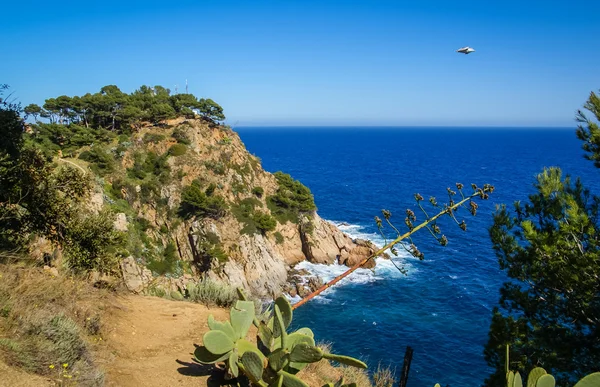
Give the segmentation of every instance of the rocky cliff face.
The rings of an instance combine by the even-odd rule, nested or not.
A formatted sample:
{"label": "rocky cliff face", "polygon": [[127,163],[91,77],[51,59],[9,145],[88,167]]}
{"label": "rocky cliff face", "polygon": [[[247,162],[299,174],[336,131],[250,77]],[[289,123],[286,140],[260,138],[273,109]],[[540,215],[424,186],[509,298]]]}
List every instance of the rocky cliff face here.
{"label": "rocky cliff face", "polygon": [[[115,225],[128,233],[131,257],[121,264],[126,281],[132,290],[140,292],[152,285],[182,289],[186,282],[204,275],[237,286],[243,287],[256,295],[269,296],[280,293],[288,281],[290,267],[303,260],[328,264],[338,262],[351,266],[371,254],[374,248],[369,242],[353,240],[331,224],[323,220],[313,211],[301,212],[295,222],[278,220],[272,230],[264,231],[255,227],[257,213],[277,218],[269,198],[276,194],[280,186],[275,176],[263,170],[258,158],[248,153],[238,135],[231,129],[202,121],[178,119],[170,122],[167,128],[146,128],[135,134],[132,140],[123,146],[120,171],[105,178],[105,204],[122,210]],[[182,198],[182,190],[194,182],[210,191],[210,195],[222,197],[228,209],[219,217],[195,216],[182,219],[178,214]],[[145,164],[150,177],[139,172]],[[178,152],[173,151],[178,140]]]}

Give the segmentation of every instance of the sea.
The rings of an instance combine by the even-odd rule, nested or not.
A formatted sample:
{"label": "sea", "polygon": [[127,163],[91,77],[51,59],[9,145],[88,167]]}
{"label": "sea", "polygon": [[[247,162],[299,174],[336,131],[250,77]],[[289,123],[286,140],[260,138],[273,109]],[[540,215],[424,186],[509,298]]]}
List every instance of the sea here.
{"label": "sea", "polygon": [[[264,169],[270,172],[283,171],[309,187],[314,196],[319,215],[353,237],[367,239],[380,246],[397,235],[390,227],[384,228],[384,235],[379,234],[374,218],[384,209],[391,211],[391,221],[400,231],[404,231],[405,210],[410,209],[417,215],[417,222],[426,218],[413,199],[417,192],[425,198],[425,210],[430,216],[436,213],[427,200],[433,195],[440,204],[448,201],[447,188],[455,190],[457,181],[465,185],[464,192],[471,192],[471,185],[492,184],[496,189],[487,201],[478,200],[479,207],[475,217],[465,209],[457,211],[457,219],[466,221],[467,232],[460,229],[452,219],[444,216],[438,223],[449,243],[442,247],[426,229],[415,233],[412,242],[425,254],[422,262],[401,250],[394,261],[379,259],[374,270],[360,269],[320,296],[295,310],[293,327],[311,327],[318,341],[332,343],[332,352],[357,357],[365,361],[372,372],[379,367],[389,367],[400,375],[407,345],[414,349],[408,380],[408,387],[433,387],[435,383],[445,386],[460,387],[481,386],[491,371],[484,359],[483,350],[487,341],[492,310],[498,304],[500,287],[507,277],[500,269],[488,235],[496,207],[505,204],[511,208],[516,200],[526,202],[534,190],[535,177],[546,167],[557,166],[574,178],[579,177],[594,193],[600,193],[599,171],[586,159],[574,128],[340,127],[236,127],[249,152],[261,158]],[[304,262],[298,266],[329,280],[347,269],[338,265],[326,266]],[[406,269],[402,274],[393,263]]]}

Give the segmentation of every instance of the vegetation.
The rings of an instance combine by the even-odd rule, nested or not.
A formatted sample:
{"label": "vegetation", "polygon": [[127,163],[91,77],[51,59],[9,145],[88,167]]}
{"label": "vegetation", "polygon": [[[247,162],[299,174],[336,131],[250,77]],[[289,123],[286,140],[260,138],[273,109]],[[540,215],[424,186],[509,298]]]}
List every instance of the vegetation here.
{"label": "vegetation", "polygon": [[[111,232],[112,228],[108,213],[97,216],[90,213],[82,207],[82,201],[90,194],[91,184],[89,177],[76,168],[69,166],[56,167],[36,148],[28,145],[24,140],[24,125],[19,115],[19,106],[0,99],[0,129],[4,135],[0,144],[0,250],[16,250],[25,248],[31,235],[40,235],[57,244],[64,246],[67,262],[74,270],[91,270],[110,271],[115,267],[111,264],[121,240],[118,233]],[[102,235],[96,235],[92,232],[102,232]]]}
{"label": "vegetation", "polygon": [[[510,345],[511,367],[528,372],[541,363],[553,373],[560,385],[571,385],[586,374],[595,371],[600,363],[600,349],[598,338],[598,327],[600,323],[600,229],[598,213],[600,198],[590,193],[579,180],[573,181],[568,176],[563,179],[560,168],[548,168],[538,175],[534,192],[525,204],[516,201],[512,212],[502,205],[496,212],[490,234],[500,267],[511,278],[501,288],[500,307],[494,309],[485,356],[488,363],[496,372],[486,381],[490,385],[498,385],[504,381],[506,355],[504,347]],[[584,141],[583,149],[590,153],[586,156],[599,167],[598,126],[579,112],[578,117],[580,124],[576,134]],[[600,118],[600,103],[593,92],[586,105],[596,118]]]}
{"label": "vegetation", "polygon": [[288,221],[295,223],[299,222],[299,217],[301,213],[309,213],[316,210],[313,196],[308,188],[298,181],[293,179],[290,175],[279,171],[274,174],[278,183],[278,188],[275,194],[267,198],[268,206],[272,213],[280,223],[284,223]]}
{"label": "vegetation", "polygon": [[238,296],[234,288],[221,282],[214,281],[207,277],[196,283],[188,283],[186,290],[186,298],[191,301],[200,303],[208,306],[231,307],[238,300]]}
{"label": "vegetation", "polygon": [[[104,386],[104,376],[95,363],[91,351],[91,344],[98,341],[102,323],[100,318],[101,298],[106,291],[93,288],[91,284],[85,283],[65,277],[56,277],[38,268],[27,267],[22,260],[22,265],[0,265],[0,356],[7,364],[19,367],[27,371],[54,379],[58,376],[64,382],[67,375],[70,382],[77,385],[96,386]],[[76,302],[84,300],[85,308]]]}
{"label": "vegetation", "polygon": [[182,191],[182,197],[179,211],[179,215],[186,220],[195,217],[207,217],[217,219],[223,216],[226,210],[226,205],[223,198],[214,194],[214,187],[210,187],[204,192],[201,187],[201,183],[197,180],[194,180],[190,186],[185,187]]}
{"label": "vegetation", "polygon": [[[103,86],[98,93],[72,97],[62,96],[47,99],[42,107],[32,104],[25,107],[25,113],[37,121],[39,117],[48,120],[49,124],[38,123],[40,128],[48,128],[48,125],[56,124],[69,128],[73,126],[95,130],[100,128],[120,132],[128,132],[133,129],[138,129],[143,122],[159,123],[167,119],[179,116],[193,117],[200,116],[212,122],[221,121],[225,119],[222,108],[211,99],[198,99],[190,94],[179,94],[171,95],[170,90],[160,86],[151,87],[147,86],[142,86],[130,94],[123,93],[116,85]],[[61,140],[59,136],[54,143],[61,146]]]}
{"label": "vegetation", "polygon": [[[197,348],[194,354],[197,361],[203,364],[212,364],[225,361],[228,374],[235,378],[247,378],[252,385],[261,386],[277,385],[291,387],[309,386],[295,375],[310,363],[316,363],[324,358],[355,367],[366,368],[365,364],[359,360],[350,357],[332,354],[324,351],[315,344],[314,335],[309,328],[301,328],[291,333],[286,332],[292,321],[293,312],[291,306],[285,297],[280,297],[275,300],[273,316],[267,321],[259,321],[255,314],[255,304],[251,301],[246,301],[244,295],[240,292],[240,299],[230,311],[230,320],[223,323],[215,321],[211,314],[208,320],[209,330],[203,337],[203,346]],[[257,346],[246,339],[249,328],[253,323],[258,330]],[[338,385],[343,385],[341,380]]]}
{"label": "vegetation", "polygon": [[254,187],[251,192],[256,196],[259,198],[261,198],[262,197],[264,193],[264,189],[262,187],[258,186],[256,187]]}
{"label": "vegetation", "polygon": [[170,147],[168,153],[172,156],[180,156],[185,154],[187,150],[187,149],[186,145],[182,144],[175,144]]}

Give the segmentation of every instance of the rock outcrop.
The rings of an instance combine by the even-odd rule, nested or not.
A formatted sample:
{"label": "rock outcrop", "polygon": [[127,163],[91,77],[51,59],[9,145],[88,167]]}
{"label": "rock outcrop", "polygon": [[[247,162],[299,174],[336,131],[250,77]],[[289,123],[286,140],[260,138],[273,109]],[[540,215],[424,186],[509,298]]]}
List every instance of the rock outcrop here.
{"label": "rock outcrop", "polygon": [[[249,154],[237,134],[229,128],[209,124],[200,120],[177,119],[169,123],[174,130],[183,131],[189,140],[186,154],[167,159],[170,176],[177,176],[153,191],[139,183],[121,184],[117,190],[114,183],[112,193],[122,193],[117,199],[126,200],[133,210],[127,214],[121,212],[115,223],[116,228],[130,233],[130,237],[142,240],[144,245],[136,250],[138,255],[122,260],[121,266],[127,287],[134,292],[141,292],[151,284],[168,283],[171,288],[185,287],[184,277],[194,279],[207,275],[211,278],[242,287],[259,296],[272,296],[281,292],[288,282],[288,273],[295,264],[304,260],[325,264],[341,263],[351,266],[375,252],[374,246],[367,241],[355,241],[332,224],[322,219],[314,212],[303,212],[297,223],[278,221],[273,231],[261,232],[248,227],[249,217],[243,213],[244,206],[251,206],[256,213],[272,215],[272,204],[267,199],[278,192],[279,184],[274,175],[263,170],[257,157]],[[214,194],[223,197],[229,209],[223,216],[183,219],[176,216],[181,200],[182,189],[197,180],[205,187],[213,187]],[[122,159],[122,171],[133,168],[140,153],[166,154],[176,142],[163,134],[161,141],[145,142],[146,136],[164,133],[164,128],[145,128],[134,136]],[[144,263],[156,262],[170,243],[175,245],[178,261],[187,263],[177,265],[181,270],[171,274],[166,282],[144,267]],[[320,281],[316,279],[311,283],[296,291],[299,295],[315,285]],[[157,197],[148,197],[149,193],[156,192]]]}

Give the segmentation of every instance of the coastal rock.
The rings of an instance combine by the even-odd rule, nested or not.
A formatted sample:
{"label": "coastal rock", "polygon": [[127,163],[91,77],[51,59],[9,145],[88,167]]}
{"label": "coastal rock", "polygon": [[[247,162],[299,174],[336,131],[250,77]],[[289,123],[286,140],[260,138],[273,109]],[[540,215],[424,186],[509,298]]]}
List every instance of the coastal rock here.
{"label": "coastal rock", "polygon": [[114,227],[116,230],[124,232],[128,230],[128,224],[125,213],[118,213],[114,222]]}
{"label": "coastal rock", "polygon": [[145,287],[153,278],[151,271],[145,268],[140,267],[132,256],[129,256],[121,261],[120,264],[124,282],[128,289],[134,293],[138,293],[142,291]]}

